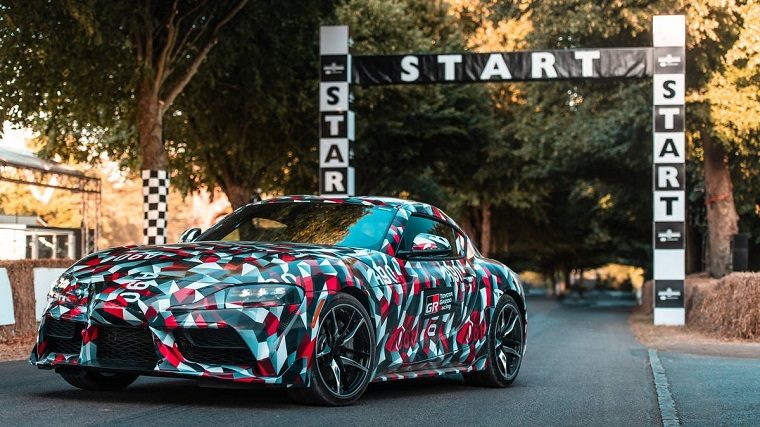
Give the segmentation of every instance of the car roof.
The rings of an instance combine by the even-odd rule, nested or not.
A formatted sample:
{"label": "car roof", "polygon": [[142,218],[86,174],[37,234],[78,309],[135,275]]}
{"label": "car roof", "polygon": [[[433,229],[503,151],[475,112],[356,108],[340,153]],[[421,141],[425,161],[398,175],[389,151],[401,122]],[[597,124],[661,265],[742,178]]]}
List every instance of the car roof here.
{"label": "car roof", "polygon": [[298,202],[314,202],[343,203],[359,204],[381,206],[398,207],[417,204],[425,204],[419,202],[397,198],[377,196],[325,196],[303,195],[289,195],[276,197],[262,201],[262,203],[285,202],[291,201]]}

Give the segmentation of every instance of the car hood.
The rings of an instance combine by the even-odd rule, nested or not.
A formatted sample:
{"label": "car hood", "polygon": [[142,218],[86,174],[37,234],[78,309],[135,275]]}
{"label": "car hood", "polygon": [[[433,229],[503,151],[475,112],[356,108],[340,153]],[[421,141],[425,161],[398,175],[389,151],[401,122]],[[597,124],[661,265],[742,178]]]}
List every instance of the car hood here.
{"label": "car hood", "polygon": [[66,273],[74,278],[71,283],[89,288],[93,316],[104,322],[136,324],[149,322],[170,307],[193,306],[208,296],[227,287],[242,284],[273,282],[294,284],[303,287],[307,293],[332,281],[337,288],[339,278],[351,277],[351,266],[357,259],[374,251],[363,249],[288,243],[201,242],[183,244],[152,246],[130,246],[110,249],[90,255],[73,265]]}

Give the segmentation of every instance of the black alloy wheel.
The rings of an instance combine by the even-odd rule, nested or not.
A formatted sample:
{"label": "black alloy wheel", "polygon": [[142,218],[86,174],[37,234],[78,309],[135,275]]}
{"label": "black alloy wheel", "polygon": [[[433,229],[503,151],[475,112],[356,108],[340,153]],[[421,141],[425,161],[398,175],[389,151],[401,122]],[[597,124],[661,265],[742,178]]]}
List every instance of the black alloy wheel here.
{"label": "black alloy wheel", "polygon": [[337,294],[321,313],[312,365],[310,387],[302,389],[290,389],[291,397],[302,403],[332,406],[349,405],[357,400],[364,392],[374,372],[375,354],[374,328],[366,311],[359,301],[347,294]]}
{"label": "black alloy wheel", "polygon": [[524,348],[524,321],[521,312],[513,298],[505,294],[500,300],[495,310],[493,320],[489,328],[487,344],[488,348],[488,362],[486,368],[482,371],[477,371],[464,374],[465,381],[471,385],[494,387],[507,387],[513,383],[520,369]]}

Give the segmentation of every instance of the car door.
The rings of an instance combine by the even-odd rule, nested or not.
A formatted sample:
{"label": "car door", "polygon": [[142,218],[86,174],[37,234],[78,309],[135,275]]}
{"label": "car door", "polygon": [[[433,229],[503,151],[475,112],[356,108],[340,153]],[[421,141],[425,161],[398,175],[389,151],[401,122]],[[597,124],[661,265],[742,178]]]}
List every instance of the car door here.
{"label": "car door", "polygon": [[[410,300],[408,305],[406,316],[401,325],[404,335],[400,337],[402,346],[406,346],[406,364],[412,369],[420,369],[439,366],[446,360],[446,356],[455,351],[455,336],[463,322],[465,303],[464,291],[472,281],[472,276],[465,267],[466,261],[457,238],[458,231],[448,224],[436,218],[412,213],[405,227],[397,252]],[[412,248],[414,240],[421,233],[425,233],[448,243],[452,250],[448,254],[426,255],[413,253]]]}

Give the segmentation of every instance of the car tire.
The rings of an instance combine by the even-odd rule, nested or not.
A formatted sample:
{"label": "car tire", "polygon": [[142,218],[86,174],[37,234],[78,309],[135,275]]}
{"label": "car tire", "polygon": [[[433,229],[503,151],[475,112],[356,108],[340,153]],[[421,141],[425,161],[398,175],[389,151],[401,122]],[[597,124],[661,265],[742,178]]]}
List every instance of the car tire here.
{"label": "car tire", "polygon": [[[508,295],[504,295],[497,305],[489,329],[487,340],[487,363],[484,370],[464,373],[463,376],[466,383],[473,386],[503,388],[512,384],[516,378],[521,364],[524,347],[524,321],[522,313],[514,299]],[[501,316],[509,316],[504,323]],[[513,319],[515,324],[509,327]],[[506,362],[502,359],[506,357]]]}
{"label": "car tire", "polygon": [[[353,404],[362,396],[374,374],[376,359],[375,333],[371,318],[362,304],[353,296],[343,293],[337,293],[321,312],[315,348],[312,356],[309,387],[288,389],[290,397],[298,403],[320,406],[344,406]],[[350,389],[341,395],[341,376],[349,382]],[[346,363],[350,360],[351,364]]]}
{"label": "car tire", "polygon": [[122,390],[134,382],[139,375],[122,373],[106,373],[95,371],[75,370],[77,371],[66,371],[60,372],[61,377],[70,384],[81,389],[95,391],[111,391]]}

